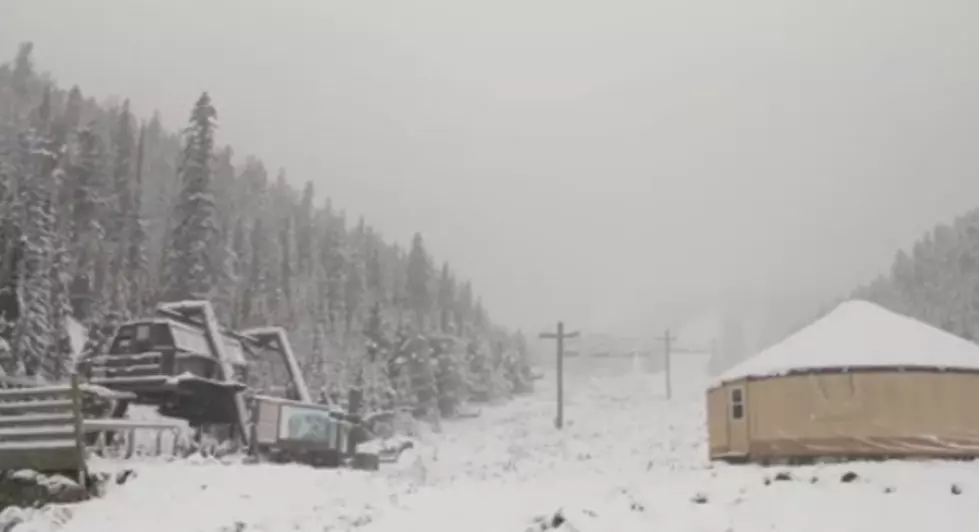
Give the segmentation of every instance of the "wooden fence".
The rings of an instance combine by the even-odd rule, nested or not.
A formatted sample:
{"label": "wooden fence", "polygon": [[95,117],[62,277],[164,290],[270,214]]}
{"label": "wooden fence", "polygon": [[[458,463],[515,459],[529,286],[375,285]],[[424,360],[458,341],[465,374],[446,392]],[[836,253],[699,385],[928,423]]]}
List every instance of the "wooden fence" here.
{"label": "wooden fence", "polygon": [[84,489],[87,478],[86,462],[90,450],[86,448],[86,435],[97,434],[96,446],[105,449],[107,433],[122,433],[127,444],[122,457],[131,457],[135,452],[135,431],[151,430],[157,432],[157,453],[162,451],[165,433],[173,436],[173,449],[177,448],[180,427],[179,423],[163,421],[134,421],[123,419],[85,419],[83,407],[86,398],[129,399],[127,395],[80,383],[77,375],[73,375],[67,384],[45,384],[5,378],[0,383],[8,387],[0,389],[0,470],[12,470],[29,469],[41,472],[72,472]]}

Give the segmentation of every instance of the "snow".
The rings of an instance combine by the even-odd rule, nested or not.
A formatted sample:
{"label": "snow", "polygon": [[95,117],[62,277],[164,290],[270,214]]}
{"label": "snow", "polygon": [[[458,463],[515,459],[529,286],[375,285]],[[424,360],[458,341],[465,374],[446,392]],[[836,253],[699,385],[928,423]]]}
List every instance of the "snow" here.
{"label": "snow", "polygon": [[78,321],[71,316],[66,319],[66,328],[72,352],[72,361],[77,362],[78,357],[82,354],[85,345],[88,339],[88,333],[85,327]]}
{"label": "snow", "polygon": [[721,339],[723,331],[721,314],[716,310],[712,309],[696,316],[683,324],[676,332],[677,339],[685,346],[698,347],[709,350],[710,346]]}
{"label": "snow", "polygon": [[[679,532],[771,531],[778,532],[865,532],[869,530],[917,532],[923,529],[970,530],[979,519],[979,466],[967,462],[856,463],[783,469],[709,464],[706,458],[704,394],[707,355],[677,354],[674,358],[673,399],[664,400],[662,373],[634,373],[630,360],[581,357],[566,361],[566,429],[554,430],[554,389],[551,377],[538,383],[539,393],[501,405],[487,406],[479,418],[445,422],[441,433],[423,432],[398,464],[387,464],[378,472],[316,469],[293,465],[246,465],[234,460],[195,459],[167,463],[161,460],[97,463],[104,471],[135,468],[136,476],[120,486],[110,483],[105,497],[81,504],[20,511],[15,532],[111,532],[338,531],[391,532],[403,530],[497,532],[538,530],[560,510],[567,522],[560,530],[588,532],[622,532],[664,530]],[[782,471],[791,472],[791,480],[765,482]],[[859,478],[844,484],[841,477],[852,470]]]}
{"label": "snow", "polygon": [[913,319],[892,312],[870,302],[853,300],[841,304],[828,314],[785,340],[724,372],[715,379],[712,385],[748,377],[765,377],[812,370],[859,368],[931,368],[979,371],[979,345]]}
{"label": "snow", "polygon": [[95,384],[86,383],[79,386],[84,392],[98,396],[105,399],[133,399],[136,397],[134,393],[115,390]]}
{"label": "snow", "polygon": [[387,438],[380,438],[357,444],[357,452],[363,453],[380,454],[407,446],[409,448],[415,444],[413,439],[401,436],[394,436]]}
{"label": "snow", "polygon": [[[130,405],[126,414],[126,420],[138,424],[173,427],[179,434],[190,436],[192,431],[187,421],[181,419],[160,415],[156,407],[148,405]],[[136,451],[138,453],[148,452],[156,449],[158,430],[136,430],[134,434]],[[172,456],[176,442],[173,438],[166,437],[163,441],[163,453]]]}

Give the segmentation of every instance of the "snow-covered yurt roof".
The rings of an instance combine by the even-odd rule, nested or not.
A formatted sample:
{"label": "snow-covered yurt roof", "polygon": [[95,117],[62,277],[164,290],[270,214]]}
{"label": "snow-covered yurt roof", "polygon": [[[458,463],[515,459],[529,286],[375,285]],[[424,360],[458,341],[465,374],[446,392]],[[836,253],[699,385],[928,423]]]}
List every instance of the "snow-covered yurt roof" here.
{"label": "snow-covered yurt roof", "polygon": [[778,344],[763,351],[719,375],[712,384],[716,386],[724,382],[751,377],[768,377],[808,371],[886,368],[927,368],[979,370],[979,345],[916,320],[890,311],[870,302],[851,300],[841,304],[828,314]]}

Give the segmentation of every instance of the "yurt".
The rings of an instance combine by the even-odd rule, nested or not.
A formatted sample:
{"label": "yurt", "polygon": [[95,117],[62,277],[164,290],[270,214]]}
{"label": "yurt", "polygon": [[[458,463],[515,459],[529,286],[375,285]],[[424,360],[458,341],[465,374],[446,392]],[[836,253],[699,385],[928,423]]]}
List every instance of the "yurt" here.
{"label": "yurt", "polygon": [[843,303],[830,313],[783,341],[717,376],[706,393],[710,459],[767,463],[833,459],[920,457],[979,457],[979,345],[863,300]]}

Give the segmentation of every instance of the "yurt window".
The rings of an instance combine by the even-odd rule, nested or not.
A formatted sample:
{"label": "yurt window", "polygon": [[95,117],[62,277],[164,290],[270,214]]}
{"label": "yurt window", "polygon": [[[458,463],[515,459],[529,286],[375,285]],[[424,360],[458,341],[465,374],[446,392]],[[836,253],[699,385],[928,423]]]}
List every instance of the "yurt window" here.
{"label": "yurt window", "polygon": [[737,420],[743,419],[744,411],[743,390],[740,388],[733,388],[731,391],[731,415],[732,419]]}

